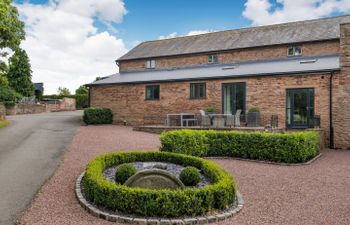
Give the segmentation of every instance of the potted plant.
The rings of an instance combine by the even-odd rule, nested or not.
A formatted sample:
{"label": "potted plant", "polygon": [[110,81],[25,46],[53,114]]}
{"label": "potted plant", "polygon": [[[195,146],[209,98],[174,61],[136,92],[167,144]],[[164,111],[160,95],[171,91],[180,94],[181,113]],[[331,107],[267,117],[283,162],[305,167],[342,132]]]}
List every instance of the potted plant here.
{"label": "potted plant", "polygon": [[250,127],[256,127],[260,126],[261,117],[260,115],[260,111],[257,107],[253,107],[251,108],[250,108],[247,114],[247,126]]}
{"label": "potted plant", "polygon": [[208,106],[205,110],[205,111],[207,115],[210,114],[215,114],[216,110],[214,106]]}

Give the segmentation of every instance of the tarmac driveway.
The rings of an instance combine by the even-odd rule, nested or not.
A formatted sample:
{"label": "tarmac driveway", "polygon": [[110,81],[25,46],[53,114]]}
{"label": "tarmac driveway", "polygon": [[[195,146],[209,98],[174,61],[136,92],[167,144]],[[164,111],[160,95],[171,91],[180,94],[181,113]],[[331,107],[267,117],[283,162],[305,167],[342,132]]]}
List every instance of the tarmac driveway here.
{"label": "tarmac driveway", "polygon": [[76,128],[80,126],[82,113],[80,110],[73,112],[62,112],[11,116],[7,117],[11,121],[11,125],[0,130],[0,225],[12,225],[31,202],[36,193],[45,182],[54,172],[60,161],[60,157],[68,146],[75,133]]}

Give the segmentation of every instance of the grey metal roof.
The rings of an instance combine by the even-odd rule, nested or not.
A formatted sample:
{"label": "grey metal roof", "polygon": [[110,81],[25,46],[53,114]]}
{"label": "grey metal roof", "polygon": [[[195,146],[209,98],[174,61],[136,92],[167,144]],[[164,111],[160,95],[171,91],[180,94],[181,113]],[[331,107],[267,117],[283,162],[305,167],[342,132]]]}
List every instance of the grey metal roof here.
{"label": "grey metal roof", "polygon": [[118,59],[119,61],[124,60],[143,58],[147,58],[163,56],[189,54],[194,53],[218,51],[233,49],[245,48],[263,46],[304,42],[334,39],[338,39],[340,35],[339,25],[343,23],[350,23],[350,15],[313,20],[311,20],[257,27],[230,30],[191,36],[160,40],[143,42]]}
{"label": "grey metal roof", "polygon": [[139,83],[166,82],[170,81],[191,80],[229,78],[249,76],[276,75],[282,75],[288,73],[305,73],[323,71],[328,71],[339,70],[340,68],[338,55],[327,55],[329,56],[307,57],[295,57],[272,60],[240,62],[235,63],[201,66],[185,68],[179,68],[164,70],[154,70],[135,72],[125,72],[121,74],[117,73],[106,78],[86,85],[88,86],[114,84]]}

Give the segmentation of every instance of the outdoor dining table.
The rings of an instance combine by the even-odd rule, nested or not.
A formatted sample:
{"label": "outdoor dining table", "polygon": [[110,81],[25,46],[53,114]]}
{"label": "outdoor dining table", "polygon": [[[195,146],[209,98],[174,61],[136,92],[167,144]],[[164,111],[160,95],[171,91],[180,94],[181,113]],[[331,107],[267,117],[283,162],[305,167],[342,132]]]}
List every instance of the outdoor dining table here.
{"label": "outdoor dining table", "polygon": [[184,126],[183,122],[186,121],[186,126],[188,126],[188,120],[183,118],[186,116],[188,116],[194,119],[195,119],[195,114],[193,113],[170,113],[168,114],[167,115],[166,124],[167,126],[171,126],[170,119],[171,116],[179,116],[180,118],[180,126],[182,127]]}
{"label": "outdoor dining table", "polygon": [[227,116],[233,116],[230,114],[208,114],[208,115],[212,122],[214,128],[215,127],[225,127],[225,120]]}

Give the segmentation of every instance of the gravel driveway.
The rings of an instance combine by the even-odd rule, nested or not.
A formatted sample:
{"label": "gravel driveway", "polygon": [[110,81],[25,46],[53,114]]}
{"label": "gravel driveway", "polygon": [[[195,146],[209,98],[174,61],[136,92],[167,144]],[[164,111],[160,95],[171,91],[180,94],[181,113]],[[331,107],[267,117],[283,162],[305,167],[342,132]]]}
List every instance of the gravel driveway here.
{"label": "gravel driveway", "polygon": [[[243,210],[237,215],[230,219],[217,224],[260,225],[264,224],[269,225],[277,224],[282,225],[295,225],[299,224],[312,225],[350,225],[350,151],[333,151],[329,150],[323,152],[323,156],[311,165],[307,166],[281,166],[234,160],[214,160],[235,176],[239,189],[243,196],[245,203]],[[79,128],[68,151],[65,155],[57,171],[42,189],[22,218],[19,224],[51,225],[114,224],[92,216],[82,209],[75,198],[74,191],[74,183],[79,174],[83,171],[86,163],[98,154],[115,151],[142,150],[151,150],[158,149],[159,145],[158,135],[137,132],[133,132],[131,128],[118,126],[91,126]]]}

